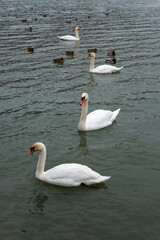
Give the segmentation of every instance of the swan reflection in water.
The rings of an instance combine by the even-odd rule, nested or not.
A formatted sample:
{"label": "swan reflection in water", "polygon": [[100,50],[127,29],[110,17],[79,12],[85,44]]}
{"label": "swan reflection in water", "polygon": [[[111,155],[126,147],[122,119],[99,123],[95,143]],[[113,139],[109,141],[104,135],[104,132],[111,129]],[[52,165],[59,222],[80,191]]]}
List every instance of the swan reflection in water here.
{"label": "swan reflection in water", "polygon": [[29,198],[28,203],[29,207],[28,209],[31,214],[44,215],[43,211],[45,202],[47,201],[48,197],[43,193],[38,190],[33,190],[33,193],[31,197]]}
{"label": "swan reflection in water", "polygon": [[78,146],[78,148],[84,150],[88,150],[87,142],[86,137],[87,133],[83,132],[79,132],[78,130],[78,134],[80,138],[80,142]]}

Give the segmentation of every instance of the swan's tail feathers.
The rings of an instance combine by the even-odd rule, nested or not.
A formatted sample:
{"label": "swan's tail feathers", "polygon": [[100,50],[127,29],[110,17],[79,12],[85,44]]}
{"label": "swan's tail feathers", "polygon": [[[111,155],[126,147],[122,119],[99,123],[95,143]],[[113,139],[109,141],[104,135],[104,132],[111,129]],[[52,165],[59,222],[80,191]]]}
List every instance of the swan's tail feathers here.
{"label": "swan's tail feathers", "polygon": [[113,112],[112,121],[113,122],[116,118],[119,113],[120,109],[121,108],[118,109]]}
{"label": "swan's tail feathers", "polygon": [[100,183],[104,182],[112,177],[110,176],[101,176],[94,182],[96,183]]}
{"label": "swan's tail feathers", "polygon": [[102,181],[105,181],[111,178],[111,176],[103,176],[103,178],[104,180]]}
{"label": "swan's tail feathers", "polygon": [[123,66],[117,69],[119,69],[120,70],[124,68]]}
{"label": "swan's tail feathers", "polygon": [[98,177],[93,179],[94,178],[88,179],[85,181],[84,182],[85,186],[86,185],[98,184],[104,182],[112,177],[110,176],[103,176],[98,174],[99,176]]}

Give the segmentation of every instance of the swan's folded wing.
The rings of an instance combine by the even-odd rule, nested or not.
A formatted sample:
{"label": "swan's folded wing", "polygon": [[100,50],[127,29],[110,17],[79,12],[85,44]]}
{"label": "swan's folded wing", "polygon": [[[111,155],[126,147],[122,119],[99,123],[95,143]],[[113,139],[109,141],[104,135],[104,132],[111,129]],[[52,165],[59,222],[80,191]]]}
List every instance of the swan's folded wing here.
{"label": "swan's folded wing", "polygon": [[108,110],[104,110],[98,109],[100,110],[96,110],[92,112],[87,115],[86,124],[86,128],[89,130],[99,129],[103,128],[112,124],[112,120],[113,112],[112,112]]}
{"label": "swan's folded wing", "polygon": [[66,36],[57,36],[62,40],[75,40],[77,39],[73,36],[69,35],[64,35]]}
{"label": "swan's folded wing", "polygon": [[97,67],[93,70],[95,73],[112,73],[117,72],[122,68],[117,68],[117,67],[105,64],[106,65],[102,65]]}
{"label": "swan's folded wing", "polygon": [[91,184],[101,182],[107,180],[108,178],[102,176],[98,173],[94,171],[88,167],[84,165],[73,163],[71,164],[62,164],[55,167],[45,172],[43,177],[46,182],[51,183],[56,185],[67,186],[77,186],[81,185],[81,183],[87,184]]}

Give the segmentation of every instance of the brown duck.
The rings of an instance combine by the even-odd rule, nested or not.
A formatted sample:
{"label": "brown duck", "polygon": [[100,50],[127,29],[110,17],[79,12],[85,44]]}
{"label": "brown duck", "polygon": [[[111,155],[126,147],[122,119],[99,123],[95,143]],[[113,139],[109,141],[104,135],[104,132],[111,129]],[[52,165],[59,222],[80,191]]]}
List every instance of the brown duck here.
{"label": "brown duck", "polygon": [[27,51],[30,53],[34,53],[34,48],[32,47],[27,47]]}
{"label": "brown duck", "polygon": [[92,52],[96,53],[97,52],[97,48],[93,48],[95,49],[88,49],[88,52]]}
{"label": "brown duck", "polygon": [[62,58],[53,59],[54,62],[57,63],[63,63],[64,62],[64,58],[60,57]]}
{"label": "brown duck", "polygon": [[66,51],[65,54],[68,55],[73,56],[74,55],[74,51]]}

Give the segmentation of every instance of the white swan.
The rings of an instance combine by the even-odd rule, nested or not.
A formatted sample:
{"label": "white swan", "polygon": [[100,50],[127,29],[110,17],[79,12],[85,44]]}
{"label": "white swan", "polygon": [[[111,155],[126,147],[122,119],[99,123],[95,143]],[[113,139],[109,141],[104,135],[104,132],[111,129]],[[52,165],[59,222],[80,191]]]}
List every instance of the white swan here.
{"label": "white swan", "polygon": [[40,142],[35,142],[30,149],[29,155],[36,151],[39,151],[39,157],[35,177],[45,182],[56,185],[70,187],[74,186],[78,186],[82,184],[88,185],[95,184],[106,181],[111,177],[109,176],[102,176],[98,173],[94,171],[90,168],[84,165],[74,163],[62,164],[45,171],[44,170],[46,159],[46,148],[44,144]]}
{"label": "white swan", "polygon": [[89,72],[94,73],[98,73],[102,74],[109,73],[113,73],[117,72],[121,69],[124,67],[122,67],[118,68],[114,66],[108,65],[104,64],[106,65],[97,66],[99,67],[94,68],[95,57],[95,53],[91,52],[88,56],[89,57],[91,57],[90,67]]}
{"label": "white swan", "polygon": [[108,126],[111,125],[117,116],[120,110],[120,108],[113,112],[109,110],[103,110],[99,109],[92,112],[87,115],[88,111],[88,102],[89,98],[87,93],[83,93],[81,99],[80,105],[82,105],[82,110],[80,120],[78,126],[78,130],[81,131],[88,131],[97,130]]}
{"label": "white swan", "polygon": [[62,36],[58,36],[58,38],[60,38],[62,40],[74,41],[78,41],[80,38],[79,37],[79,33],[80,29],[81,28],[77,27],[75,29],[75,38],[74,36],[66,35]]}

